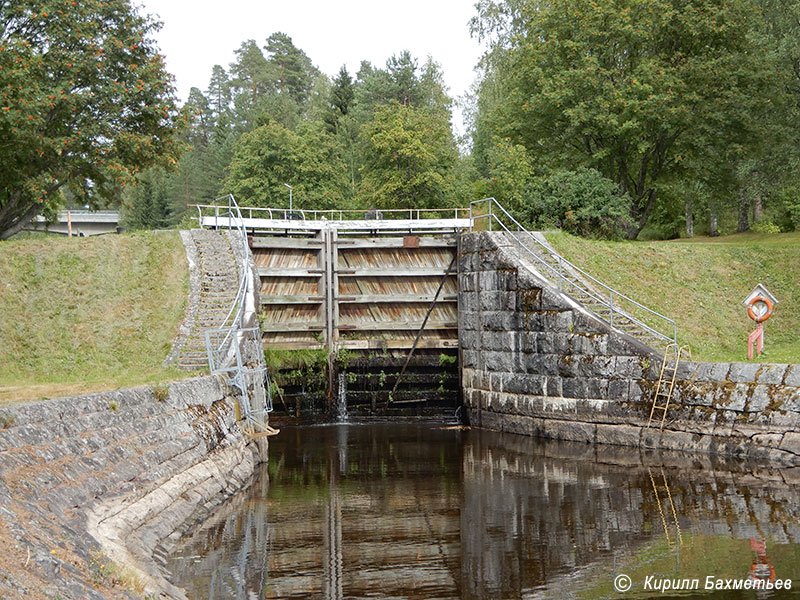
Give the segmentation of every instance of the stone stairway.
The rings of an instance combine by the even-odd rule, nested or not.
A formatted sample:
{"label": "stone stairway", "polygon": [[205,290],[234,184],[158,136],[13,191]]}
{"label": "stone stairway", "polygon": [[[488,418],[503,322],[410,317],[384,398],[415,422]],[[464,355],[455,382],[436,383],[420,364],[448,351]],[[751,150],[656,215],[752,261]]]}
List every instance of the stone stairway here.
{"label": "stone stairway", "polygon": [[[608,323],[615,329],[631,336],[651,347],[662,351],[670,341],[651,333],[624,311],[636,308],[631,303],[630,307],[623,305],[620,299],[615,300],[615,309],[612,315],[609,309],[609,294],[566,264],[550,245],[541,233],[537,232],[528,235],[522,234],[519,239],[525,247],[539,259],[554,269],[548,269],[522,249],[520,255],[521,259],[527,262],[536,270],[576,301]],[[518,241],[508,235],[509,244],[517,247]],[[553,270],[563,275],[563,279],[556,274]]]}
{"label": "stone stairway", "polygon": [[185,370],[197,370],[207,368],[208,358],[204,334],[206,330],[229,326],[231,322],[225,322],[237,294],[239,283],[239,274],[236,258],[231,246],[230,236],[229,232],[198,229],[189,232],[190,241],[185,240],[190,263],[194,261],[195,280],[190,291],[190,308],[192,313],[185,321],[185,329],[182,343],[174,361],[178,368]]}

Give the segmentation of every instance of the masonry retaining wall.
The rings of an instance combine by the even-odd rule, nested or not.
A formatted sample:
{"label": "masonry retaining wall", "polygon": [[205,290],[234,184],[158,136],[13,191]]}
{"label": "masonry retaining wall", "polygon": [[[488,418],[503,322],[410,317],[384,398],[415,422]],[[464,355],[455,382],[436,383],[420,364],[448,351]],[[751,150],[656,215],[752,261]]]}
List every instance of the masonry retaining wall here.
{"label": "masonry retaining wall", "polygon": [[787,464],[800,464],[800,365],[767,365],[743,363],[681,363],[675,392],[663,431],[657,426],[646,427],[662,358],[657,352],[628,335],[617,332],[558,289],[517,254],[516,248],[503,234],[480,232],[461,235],[459,254],[459,329],[464,401],[470,421],[479,426],[546,438],[719,454]]}
{"label": "masonry retaining wall", "polygon": [[169,583],[162,559],[182,533],[236,491],[247,485],[256,465],[266,459],[266,444],[244,436],[237,420],[235,392],[213,375],[173,383],[163,388],[145,387],[0,407],[0,574],[0,598],[39,598],[90,599],[131,597],[129,593],[162,598],[183,598],[183,592]]}

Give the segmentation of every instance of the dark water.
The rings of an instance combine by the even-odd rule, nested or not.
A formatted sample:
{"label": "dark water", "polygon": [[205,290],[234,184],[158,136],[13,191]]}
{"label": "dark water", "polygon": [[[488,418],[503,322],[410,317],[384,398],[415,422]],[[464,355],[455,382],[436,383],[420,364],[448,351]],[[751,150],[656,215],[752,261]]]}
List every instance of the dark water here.
{"label": "dark water", "polygon": [[[800,471],[761,470],[751,465],[724,465],[706,458],[688,459],[682,455],[642,454],[635,450],[546,442],[513,435],[421,424],[288,427],[270,441],[270,461],[251,486],[181,544],[168,560],[174,582],[186,589],[191,599],[339,598],[458,598],[462,599],[703,597],[736,598],[800,597]],[[716,586],[757,577],[792,583],[791,591],[747,590],[703,591],[709,575]],[[691,588],[696,578],[698,590],[662,593],[653,588],[662,578]],[[625,593],[616,592],[613,581],[622,574],[629,576],[633,587]]]}

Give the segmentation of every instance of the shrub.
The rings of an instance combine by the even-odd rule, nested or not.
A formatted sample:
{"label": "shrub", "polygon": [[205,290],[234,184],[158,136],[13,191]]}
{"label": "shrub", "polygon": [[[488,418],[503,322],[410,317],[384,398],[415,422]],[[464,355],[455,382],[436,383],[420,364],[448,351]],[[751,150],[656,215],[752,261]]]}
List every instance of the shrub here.
{"label": "shrub", "polygon": [[169,391],[168,387],[163,385],[155,386],[152,389],[154,396],[157,401],[161,402],[165,400],[169,397]]}
{"label": "shrub", "polygon": [[800,194],[796,188],[792,188],[783,195],[783,202],[789,214],[794,229],[800,231]]}
{"label": "shrub", "polygon": [[624,235],[631,203],[630,197],[620,192],[617,185],[593,169],[581,167],[574,171],[564,170],[556,171],[547,176],[534,178],[526,189],[525,209],[529,222],[536,227],[556,226],[570,233],[593,238],[619,238]]}
{"label": "shrub", "polygon": [[780,227],[773,222],[772,219],[766,218],[761,220],[754,223],[751,227],[752,230],[759,233],[764,233],[769,234],[776,233],[780,233],[781,231]]}

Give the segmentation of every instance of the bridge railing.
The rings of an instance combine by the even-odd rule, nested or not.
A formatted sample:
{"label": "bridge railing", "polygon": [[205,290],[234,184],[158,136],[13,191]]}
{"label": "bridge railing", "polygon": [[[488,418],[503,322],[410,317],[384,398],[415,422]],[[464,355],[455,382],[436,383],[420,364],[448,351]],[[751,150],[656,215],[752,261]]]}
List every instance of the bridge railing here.
{"label": "bridge railing", "polygon": [[229,195],[218,199],[215,204],[219,227],[235,229],[239,234],[239,284],[236,295],[225,317],[218,328],[205,331],[205,339],[210,371],[216,374],[227,374],[230,378],[229,382],[240,389],[242,396],[242,417],[260,426],[264,423],[258,419],[272,411],[272,402],[267,370],[264,364],[260,329],[246,327],[245,312],[248,290],[259,282],[253,282],[253,275],[248,259],[250,252],[247,235],[241,211],[233,196]]}
{"label": "bridge railing", "polygon": [[[677,335],[677,326],[675,321],[653,310],[600,281],[544,244],[522,225],[498,202],[493,197],[470,202],[470,218],[472,229],[476,231],[476,224],[485,221],[485,228],[489,230],[503,231],[517,243],[518,253],[523,254],[539,266],[557,283],[559,290],[569,292],[578,292],[592,299],[593,304],[600,306],[594,312],[614,328],[616,316],[617,325],[624,322],[631,322],[648,334],[660,340],[676,343]],[[549,257],[550,261],[546,260],[542,255]]]}
{"label": "bridge railing", "polygon": [[[460,207],[433,209],[416,208],[408,209],[344,209],[314,210],[265,207],[242,207],[238,210],[242,217],[249,219],[292,220],[327,220],[331,221],[374,220],[398,220],[451,219],[466,219],[470,213],[469,209]],[[226,226],[226,219],[229,211],[226,206],[216,204],[201,204],[191,205],[197,208],[200,219],[209,222],[209,216],[218,219],[221,226]]]}

